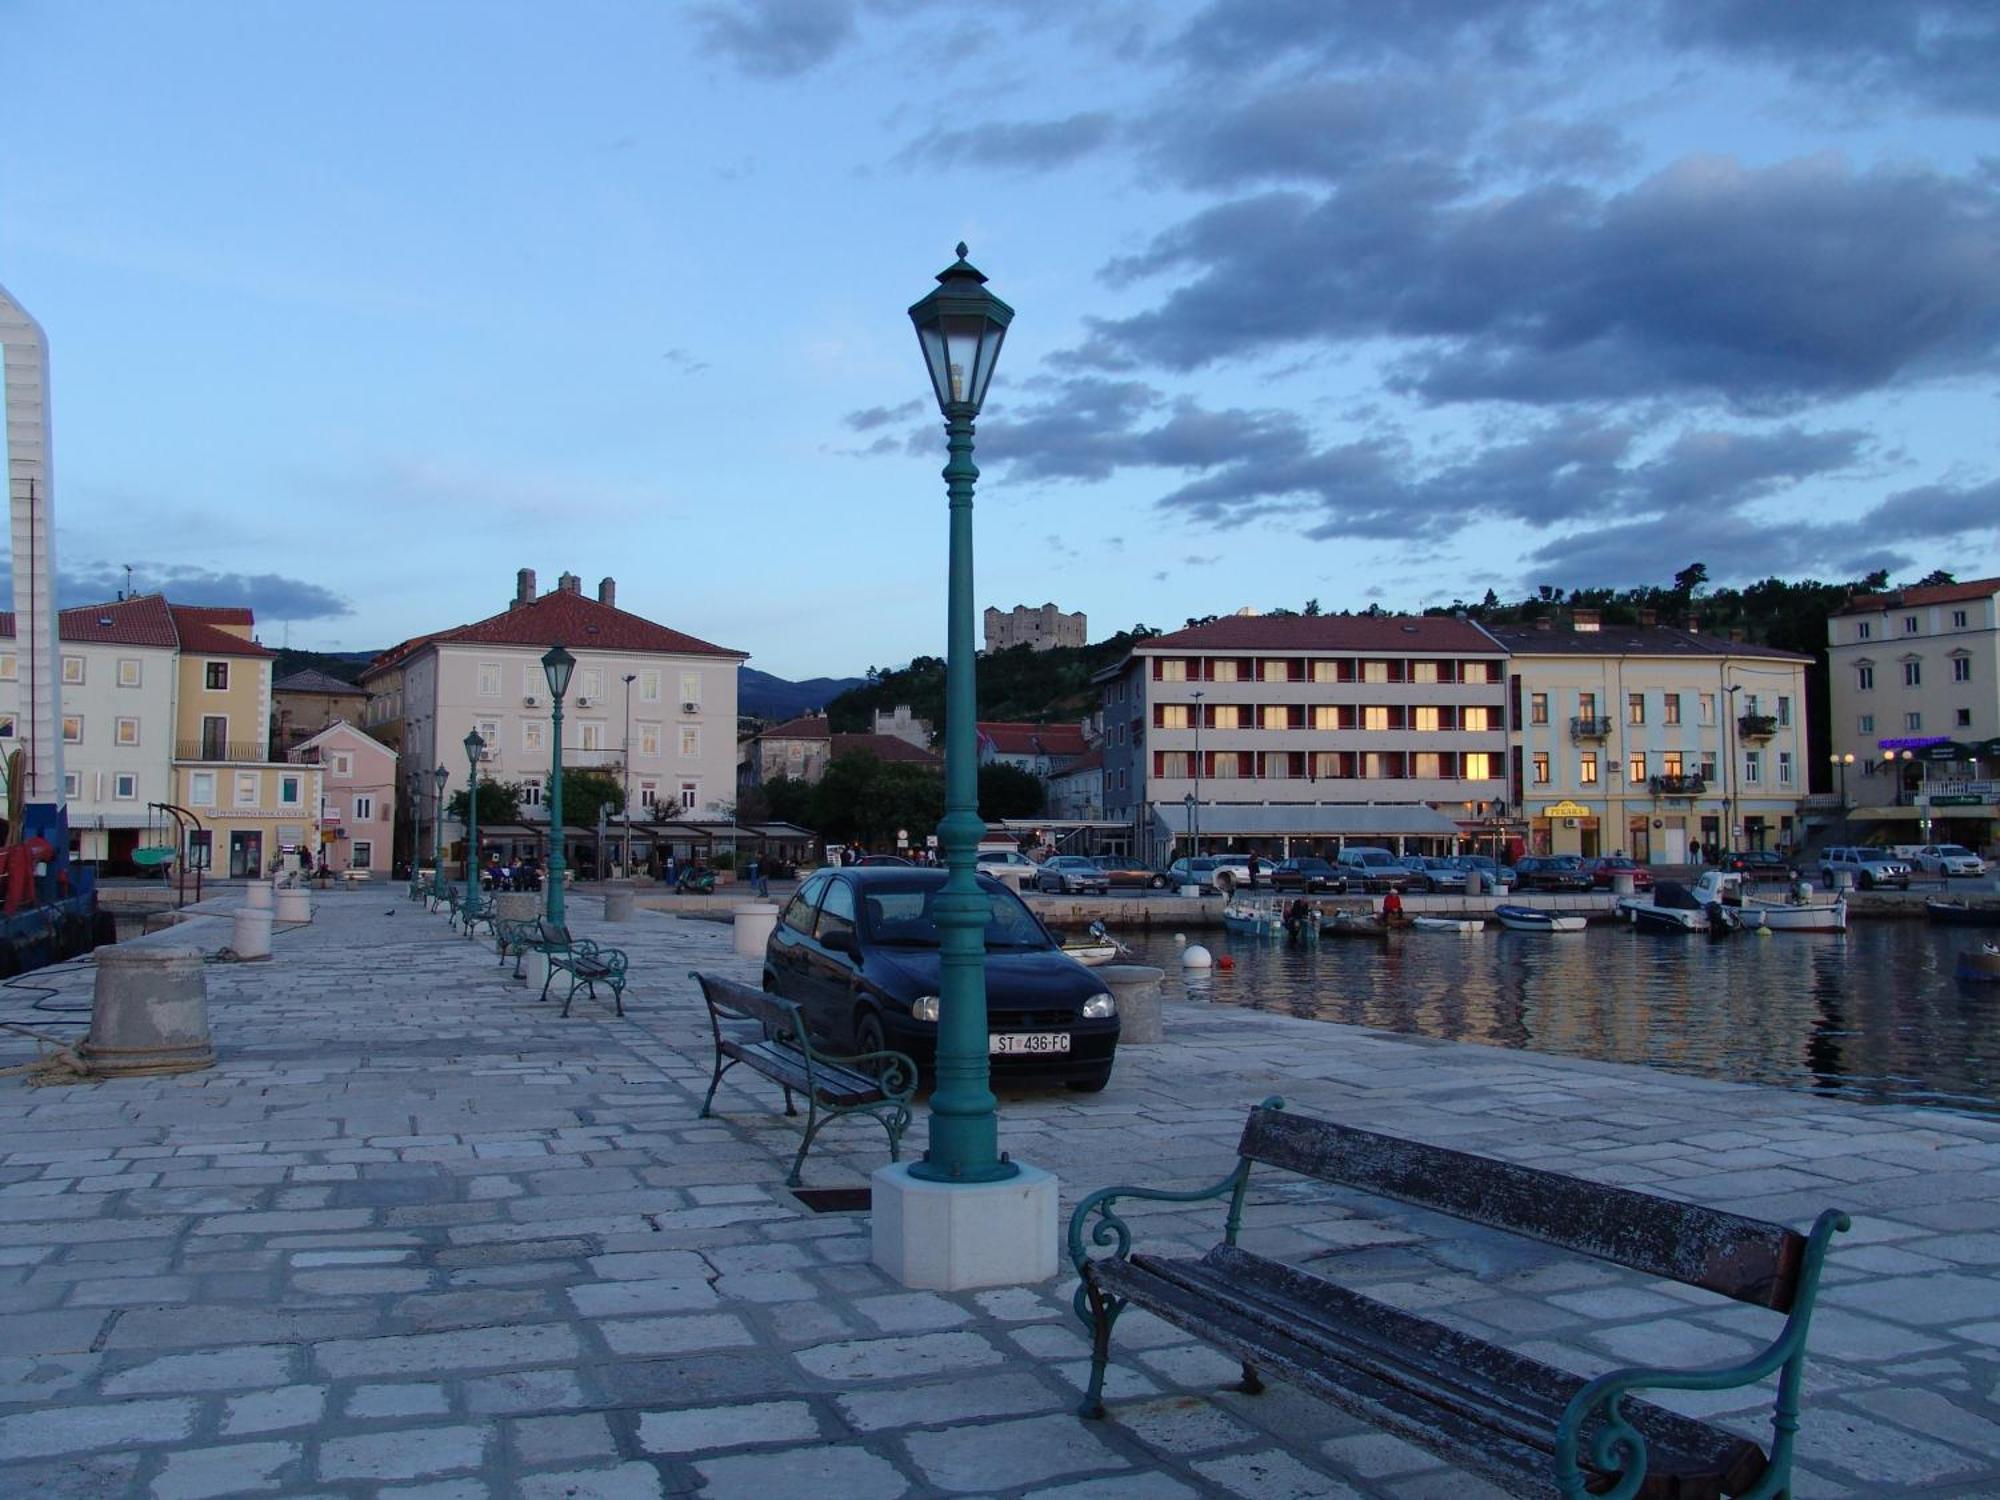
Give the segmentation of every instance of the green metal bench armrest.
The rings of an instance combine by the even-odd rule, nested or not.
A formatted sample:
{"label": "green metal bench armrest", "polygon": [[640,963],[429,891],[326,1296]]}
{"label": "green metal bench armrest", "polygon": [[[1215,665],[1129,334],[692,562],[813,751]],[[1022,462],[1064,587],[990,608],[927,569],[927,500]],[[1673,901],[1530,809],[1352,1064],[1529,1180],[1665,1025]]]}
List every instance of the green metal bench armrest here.
{"label": "green metal bench armrest", "polygon": [[906,1054],[893,1050],[882,1050],[847,1056],[835,1056],[817,1053],[805,1054],[813,1065],[822,1064],[846,1068],[857,1072],[870,1073],[870,1064],[880,1064],[880,1070],[871,1074],[886,1101],[906,1105],[910,1103],[918,1086],[919,1074],[915,1060]]}
{"label": "green metal bench armrest", "polygon": [[600,945],[593,940],[576,938],[569,946],[579,956],[595,960],[621,971],[626,967],[628,960],[624,951],[618,948]]}
{"label": "green metal bench armrest", "polygon": [[[1792,1453],[1797,1433],[1806,1341],[1824,1258],[1832,1237],[1852,1227],[1848,1214],[1832,1208],[1821,1213],[1808,1237],[1792,1306],[1783,1329],[1766,1349],[1738,1364],[1696,1369],[1629,1367],[1609,1371],[1588,1383],[1570,1402],[1557,1428],[1554,1453],[1557,1483],[1563,1500],[1629,1500],[1643,1487],[1648,1469],[1645,1439],[1620,1410],[1623,1396],[1641,1389],[1726,1390],[1757,1382],[1782,1368],[1773,1419],[1774,1436],[1764,1476],[1737,1500],[1768,1500],[1790,1493]],[[1605,1423],[1590,1445],[1590,1459],[1601,1474],[1618,1474],[1618,1482],[1608,1490],[1589,1491],[1577,1458],[1584,1425],[1601,1409]]]}

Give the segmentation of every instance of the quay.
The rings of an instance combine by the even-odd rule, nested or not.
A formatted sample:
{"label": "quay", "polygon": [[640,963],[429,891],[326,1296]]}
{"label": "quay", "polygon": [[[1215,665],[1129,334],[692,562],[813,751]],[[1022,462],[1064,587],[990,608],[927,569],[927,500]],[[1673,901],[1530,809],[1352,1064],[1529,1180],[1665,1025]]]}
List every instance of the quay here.
{"label": "quay", "polygon": [[[1239,1395],[1232,1360],[1139,1313],[1120,1322],[1106,1423],[1076,1419],[1088,1348],[1069,1304],[1074,1280],[959,1294],[905,1291],[871,1266],[865,1214],[813,1211],[783,1186],[798,1133],[763,1080],[727,1078],[713,1119],[696,1118],[709,1075],[707,1024],[689,969],[757,981],[723,925],[650,910],[613,925],[588,891],[571,895],[572,925],[632,955],[624,1021],[582,999],[567,1022],[474,942],[389,887],[315,893],[312,922],[276,930],[271,961],[205,967],[218,1065],[204,1072],[42,1088],[0,1077],[0,1494],[158,1500],[261,1494],[453,1500],[619,1500],[983,1496],[1044,1500],[1167,1500],[1203,1496],[1479,1500],[1490,1486],[1282,1386]],[[1854,1231],[1835,1242],[1814,1326],[1796,1489],[1800,1496],[1961,1496],[2000,1493],[2000,1120],[1885,1106],[1197,1004],[1169,1004],[1164,1044],[1125,1048],[1102,1095],[1022,1089],[1002,1093],[1001,1146],[1060,1174],[1064,1206],[1110,1182],[1205,1186],[1229,1167],[1247,1106],[1276,1093],[1304,1113],[1800,1225],[1829,1205],[1854,1214]],[[1372,1295],[1575,1370],[1735,1360],[1759,1337],[1736,1304],[1280,1174],[1253,1177],[1244,1243],[1265,1255],[1340,1265]],[[0,988],[0,1021],[74,1034],[92,971],[79,962]],[[861,1188],[884,1154],[879,1130],[833,1127],[806,1163],[809,1188]],[[1214,1238],[1214,1206],[1162,1206],[1139,1227],[1146,1244],[1197,1250]],[[239,894],[228,891],[152,942],[222,949]],[[1660,1399],[1759,1436],[1766,1392]],[[0,1068],[32,1060],[31,1042],[0,1031]]]}

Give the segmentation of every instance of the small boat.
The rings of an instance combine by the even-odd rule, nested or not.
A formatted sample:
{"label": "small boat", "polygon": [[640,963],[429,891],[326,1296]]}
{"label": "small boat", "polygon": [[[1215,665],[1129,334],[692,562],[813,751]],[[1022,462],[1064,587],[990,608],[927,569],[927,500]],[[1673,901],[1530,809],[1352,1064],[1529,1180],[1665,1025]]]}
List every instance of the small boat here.
{"label": "small boat", "polygon": [[1238,900],[1225,905],[1222,914],[1224,929],[1233,935],[1270,939],[1285,937],[1286,933],[1282,915],[1269,907]]}
{"label": "small boat", "polygon": [[2000,944],[1986,942],[1978,949],[1961,952],[1958,956],[1955,969],[1955,977],[1962,981],[1982,983],[2000,983]]}
{"label": "small boat", "polygon": [[1587,925],[1587,919],[1581,914],[1555,912],[1514,904],[1504,904],[1495,907],[1493,913],[1503,927],[1510,930],[1528,932],[1583,932]]}
{"label": "small boat", "polygon": [[2000,926],[2000,905],[1974,904],[1962,898],[1948,898],[1932,897],[1925,901],[1926,915],[1931,922],[1947,925],[1986,927]]}
{"label": "small boat", "polygon": [[1112,962],[1121,956],[1129,956],[1131,950],[1110,935],[1101,921],[1092,923],[1086,939],[1075,940],[1065,943],[1062,950],[1065,955],[1086,966],[1093,967]]}
{"label": "small boat", "polygon": [[1321,936],[1383,938],[1412,927],[1412,919],[1405,913],[1383,913],[1345,908],[1335,908],[1322,913],[1320,927]]}
{"label": "small boat", "polygon": [[1705,906],[1716,901],[1739,916],[1744,927],[1779,932],[1845,932],[1849,908],[1844,896],[1816,894],[1808,882],[1802,880],[1792,883],[1785,898],[1758,896],[1741,874],[1717,870],[1705,871],[1694,888],[1693,896]]}
{"label": "small boat", "polygon": [[1450,933],[1463,936],[1469,936],[1481,933],[1486,929],[1483,919],[1455,918],[1425,915],[1420,915],[1413,918],[1412,929],[1416,931]]}
{"label": "small boat", "polygon": [[1615,909],[1638,929],[1674,935],[1705,933],[1715,940],[1724,937],[1755,923],[1746,920],[1740,909],[1727,906],[1719,899],[1704,900],[1678,881],[1660,880],[1651,892],[1618,898]]}

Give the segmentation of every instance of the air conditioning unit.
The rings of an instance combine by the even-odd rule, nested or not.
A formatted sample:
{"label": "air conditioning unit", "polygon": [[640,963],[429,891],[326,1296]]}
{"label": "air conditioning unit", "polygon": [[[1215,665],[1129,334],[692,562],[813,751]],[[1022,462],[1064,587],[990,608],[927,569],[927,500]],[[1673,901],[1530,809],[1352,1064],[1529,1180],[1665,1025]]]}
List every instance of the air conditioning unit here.
{"label": "air conditioning unit", "polygon": [[701,703],[692,701],[681,702],[680,708],[683,713],[691,715],[701,712]]}
{"label": "air conditioning unit", "polygon": [[591,698],[579,696],[575,701],[578,708],[588,708],[591,704]]}
{"label": "air conditioning unit", "polygon": [[538,706],[539,700],[533,693],[523,696],[522,703],[524,707],[532,708]]}

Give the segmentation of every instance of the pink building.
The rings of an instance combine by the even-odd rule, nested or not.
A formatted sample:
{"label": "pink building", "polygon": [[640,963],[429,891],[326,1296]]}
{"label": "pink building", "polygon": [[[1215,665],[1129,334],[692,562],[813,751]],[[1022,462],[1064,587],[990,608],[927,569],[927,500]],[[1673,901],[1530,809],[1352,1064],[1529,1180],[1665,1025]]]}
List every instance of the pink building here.
{"label": "pink building", "polygon": [[322,805],[320,815],[324,861],[335,872],[362,871],[387,879],[393,863],[393,839],[398,753],[344,721],[337,721],[290,751],[291,761],[319,765],[322,770]]}

